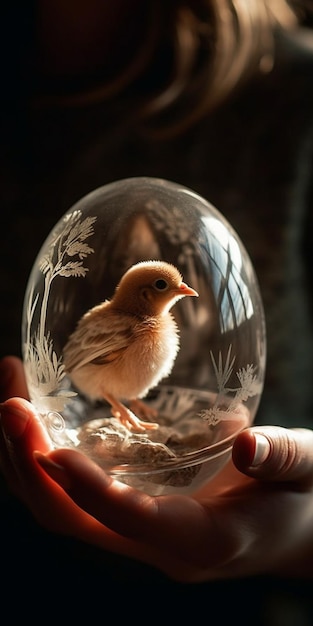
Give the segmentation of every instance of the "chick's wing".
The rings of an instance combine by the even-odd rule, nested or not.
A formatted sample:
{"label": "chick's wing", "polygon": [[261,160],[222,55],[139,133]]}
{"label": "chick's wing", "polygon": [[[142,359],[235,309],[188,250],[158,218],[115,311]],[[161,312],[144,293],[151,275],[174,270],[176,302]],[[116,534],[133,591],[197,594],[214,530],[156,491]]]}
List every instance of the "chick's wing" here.
{"label": "chick's wing", "polygon": [[112,314],[106,314],[105,322],[100,324],[98,321],[93,324],[91,320],[83,318],[79,323],[76,330],[71,335],[64,349],[64,354],[65,368],[70,372],[80,368],[89,363],[100,364],[111,362],[129,346],[133,336],[133,326],[128,316]]}

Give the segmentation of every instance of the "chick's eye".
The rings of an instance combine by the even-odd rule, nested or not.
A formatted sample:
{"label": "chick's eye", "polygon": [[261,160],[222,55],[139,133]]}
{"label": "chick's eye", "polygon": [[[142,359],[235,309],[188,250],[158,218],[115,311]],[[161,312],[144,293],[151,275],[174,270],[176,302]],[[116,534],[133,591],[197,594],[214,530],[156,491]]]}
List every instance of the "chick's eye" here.
{"label": "chick's eye", "polygon": [[163,291],[167,289],[168,288],[168,284],[166,280],[162,279],[157,279],[154,283],[154,285],[155,289],[159,291]]}

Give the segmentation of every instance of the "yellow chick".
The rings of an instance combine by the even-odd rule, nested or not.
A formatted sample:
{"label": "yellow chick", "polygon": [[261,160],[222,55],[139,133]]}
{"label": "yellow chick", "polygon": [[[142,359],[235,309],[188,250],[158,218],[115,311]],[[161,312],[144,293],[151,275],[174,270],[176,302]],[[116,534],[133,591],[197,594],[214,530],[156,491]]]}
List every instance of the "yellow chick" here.
{"label": "yellow chick", "polygon": [[[162,379],[170,374],[179,349],[179,331],[170,310],[177,301],[186,296],[199,296],[196,291],[183,282],[182,276],[176,267],[163,261],[138,262],[127,270],[120,281],[111,300],[107,300],[89,310],[80,320],[64,348],[64,362],[66,371],[76,388],[92,399],[105,399],[111,406],[113,415],[126,427],[142,431],[156,428],[158,424],[140,420],[138,414],[146,418],[151,417],[153,413],[140,400]],[[137,408],[137,415],[122,402]]]}

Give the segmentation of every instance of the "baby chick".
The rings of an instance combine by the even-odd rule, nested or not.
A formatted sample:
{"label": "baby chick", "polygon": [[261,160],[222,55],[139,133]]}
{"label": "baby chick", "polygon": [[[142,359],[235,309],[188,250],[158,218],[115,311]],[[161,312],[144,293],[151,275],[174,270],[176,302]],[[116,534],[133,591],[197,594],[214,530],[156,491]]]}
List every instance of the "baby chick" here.
{"label": "baby chick", "polygon": [[138,262],[127,270],[120,281],[111,300],[107,300],[85,313],[70,336],[63,353],[65,368],[74,385],[87,396],[93,399],[105,399],[111,406],[113,415],[126,427],[141,431],[157,428],[158,424],[140,420],[123,402],[127,401],[130,406],[136,405],[142,416],[148,418],[150,412],[139,399],[144,397],[151,388],[157,385],[159,381],[170,374],[179,349],[179,331],[170,310],[177,301],[186,296],[199,296],[196,291],[183,282],[181,274],[175,266],[162,261]]}

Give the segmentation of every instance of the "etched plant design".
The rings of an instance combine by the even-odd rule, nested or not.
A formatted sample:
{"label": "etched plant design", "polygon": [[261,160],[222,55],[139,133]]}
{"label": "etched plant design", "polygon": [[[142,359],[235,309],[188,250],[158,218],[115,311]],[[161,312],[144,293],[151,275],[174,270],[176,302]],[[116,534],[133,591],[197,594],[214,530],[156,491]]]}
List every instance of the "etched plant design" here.
{"label": "etched plant design", "polygon": [[61,232],[58,228],[52,235],[50,244],[47,253],[40,259],[39,268],[44,276],[44,285],[38,326],[33,335],[31,333],[34,314],[39,302],[40,295],[32,290],[30,294],[26,313],[27,323],[26,339],[24,348],[26,368],[26,373],[31,394],[39,411],[61,411],[70,397],[77,394],[64,388],[58,391],[60,384],[65,375],[64,365],[61,358],[55,352],[52,338],[46,328],[46,317],[51,286],[56,277],[85,277],[88,270],[84,265],[84,259],[95,250],[85,242],[94,232],[93,225],[97,217],[89,217],[82,219],[81,211],[77,210],[67,214],[63,219]]}
{"label": "etched plant design", "polygon": [[202,417],[211,425],[214,425],[222,419],[229,418],[229,414],[237,411],[239,406],[250,397],[260,394],[262,385],[255,372],[255,365],[249,364],[245,367],[240,368],[236,373],[240,386],[235,388],[227,387],[227,384],[233,372],[236,356],[231,356],[232,345],[230,345],[227,354],[225,364],[223,364],[222,355],[220,350],[217,363],[211,350],[210,352],[211,358],[217,382],[218,391],[213,406],[201,413]]}
{"label": "etched plant design", "polygon": [[[40,258],[38,267],[44,278],[42,294],[34,292],[35,286],[31,288],[26,309],[26,334],[24,348],[24,357],[27,379],[31,396],[38,410],[42,413],[62,411],[71,397],[77,394],[67,386],[62,356],[57,354],[46,320],[52,283],[57,277],[70,278],[68,277],[84,278],[89,270],[83,262],[95,250],[86,242],[94,233],[94,225],[96,217],[82,217],[81,211],[77,210],[65,215],[61,223],[52,234],[46,253]],[[216,360],[211,350],[210,355],[217,383],[217,392],[214,403],[211,407],[202,411],[201,415],[209,425],[214,425],[222,419],[229,418],[230,413],[238,411],[239,405],[261,392],[261,383],[255,372],[256,368],[252,364],[239,368],[236,372],[239,387],[231,388],[228,384],[234,370],[236,356],[232,356],[232,347],[230,344],[224,364],[221,350]],[[182,226],[180,230],[180,242],[189,240]],[[180,394],[180,398],[186,408],[188,398]],[[38,323],[34,329],[34,315],[38,310]],[[162,220],[159,215],[160,225]]]}

